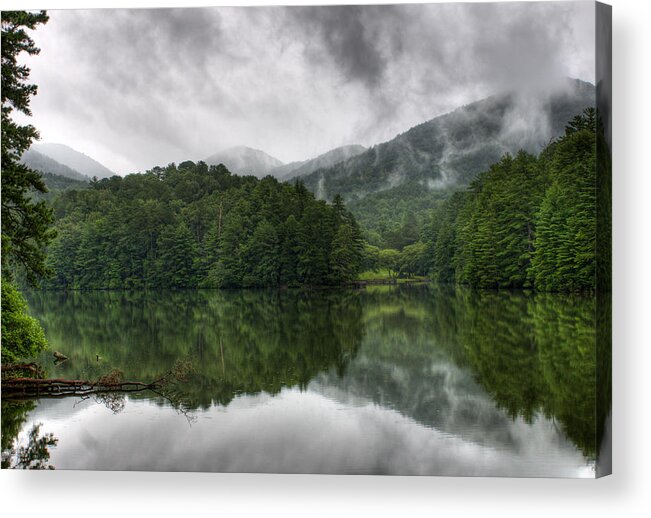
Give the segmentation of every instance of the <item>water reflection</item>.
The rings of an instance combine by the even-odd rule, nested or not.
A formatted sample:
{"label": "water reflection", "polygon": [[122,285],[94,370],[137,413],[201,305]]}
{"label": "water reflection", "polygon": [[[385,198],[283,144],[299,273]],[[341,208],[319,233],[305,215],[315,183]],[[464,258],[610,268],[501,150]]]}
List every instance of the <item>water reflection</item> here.
{"label": "water reflection", "polygon": [[36,404],[32,401],[16,401],[2,402],[2,452],[0,466],[4,469],[54,469],[53,465],[49,464],[50,456],[50,447],[56,446],[58,440],[50,433],[41,434],[41,424],[33,424],[27,435],[26,445],[18,445],[15,440],[21,428],[27,419],[27,413],[35,409]]}
{"label": "water reflection", "polygon": [[[93,378],[119,367],[129,379],[149,380],[169,369],[179,357],[195,357],[196,373],[182,388],[189,407],[196,410],[197,422],[191,426],[152,394],[147,401],[129,398],[124,411],[115,416],[87,402],[72,409],[71,401],[41,402],[25,423],[6,429],[3,404],[3,441],[21,429],[25,441],[28,426],[40,419],[51,426],[83,420],[85,430],[97,430],[92,441],[65,426],[55,453],[57,467],[128,469],[432,474],[577,475],[595,460],[604,411],[596,412],[596,401],[609,402],[609,383],[595,386],[596,353],[595,302],[591,297],[459,291],[423,286],[376,287],[365,291],[281,292],[144,292],[32,293],[29,297],[30,308],[44,324],[53,347],[71,357],[65,364],[49,367],[50,375]],[[113,443],[120,438],[123,455],[98,447],[87,447],[81,455],[72,445]],[[133,438],[149,436],[146,446]],[[52,422],[55,409],[63,415]]]}

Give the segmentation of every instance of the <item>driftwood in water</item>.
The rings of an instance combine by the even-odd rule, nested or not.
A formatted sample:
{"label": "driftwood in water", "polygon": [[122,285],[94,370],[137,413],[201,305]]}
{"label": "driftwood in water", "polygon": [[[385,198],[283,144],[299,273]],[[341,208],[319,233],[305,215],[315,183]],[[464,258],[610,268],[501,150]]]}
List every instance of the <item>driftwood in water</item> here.
{"label": "driftwood in water", "polygon": [[133,392],[160,388],[162,380],[149,383],[134,381],[101,381],[58,379],[12,378],[2,380],[2,395],[3,399],[34,397],[55,397],[82,396],[110,392]]}
{"label": "driftwood in water", "polygon": [[[51,379],[43,379],[39,377],[40,371],[36,364],[25,364],[13,366],[15,372],[25,371],[26,367],[36,366],[37,377],[9,377],[4,375],[5,367],[3,367],[2,392],[2,399],[20,399],[37,397],[42,398],[59,398],[71,396],[89,396],[97,394],[138,392],[146,390],[150,390],[168,399],[172,396],[170,392],[174,382],[184,381],[193,368],[192,363],[189,359],[177,361],[173,368],[166,374],[152,382],[126,381],[122,379],[122,372],[116,369],[96,380],[80,380],[55,378]],[[8,371],[12,366],[7,366]]]}

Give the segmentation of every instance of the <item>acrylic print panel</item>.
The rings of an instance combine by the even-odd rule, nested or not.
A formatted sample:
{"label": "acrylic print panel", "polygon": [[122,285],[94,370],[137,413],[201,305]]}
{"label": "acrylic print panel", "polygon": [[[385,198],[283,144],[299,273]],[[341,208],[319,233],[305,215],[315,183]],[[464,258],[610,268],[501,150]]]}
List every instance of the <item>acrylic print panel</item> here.
{"label": "acrylic print panel", "polygon": [[[229,7],[138,10],[74,10],[33,13],[2,12],[3,100],[2,467],[7,468],[477,476],[594,477],[610,473],[610,95],[610,7],[590,1],[316,7]],[[4,63],[6,55],[29,67],[28,77]],[[10,43],[29,39],[42,51],[29,53]],[[4,128],[25,134],[23,141],[4,141]]]}

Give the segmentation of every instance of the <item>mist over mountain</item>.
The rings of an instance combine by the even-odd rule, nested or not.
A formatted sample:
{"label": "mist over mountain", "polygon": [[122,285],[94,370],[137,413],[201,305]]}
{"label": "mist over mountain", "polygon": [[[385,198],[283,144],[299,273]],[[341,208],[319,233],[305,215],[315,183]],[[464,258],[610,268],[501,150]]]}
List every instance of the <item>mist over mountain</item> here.
{"label": "mist over mountain", "polygon": [[417,184],[424,190],[432,191],[464,187],[479,173],[485,170],[507,152],[514,154],[521,149],[537,154],[551,140],[562,134],[567,122],[585,108],[595,104],[595,89],[592,84],[578,80],[568,80],[562,87],[554,92],[507,93],[493,96],[468,105],[414,127],[389,141],[375,146],[360,154],[330,167],[320,169],[303,177],[306,187],[322,199],[332,199],[338,192],[348,200],[352,200],[407,184]]}
{"label": "mist over mountain", "polygon": [[[88,177],[107,178],[116,174],[94,159],[63,144],[45,143],[37,143],[32,145],[31,149],[54,160],[59,163]],[[48,171],[57,174],[62,174],[52,171]]]}
{"label": "mist over mountain", "polygon": [[39,171],[44,174],[57,175],[76,180],[86,181],[90,179],[89,177],[31,148],[22,155],[20,162],[33,170]]}
{"label": "mist over mountain", "polygon": [[266,176],[272,170],[283,165],[283,162],[275,158],[260,150],[244,146],[236,146],[217,152],[204,160],[209,165],[217,165],[222,164],[227,167],[230,171],[240,175],[253,175],[259,178]]}
{"label": "mist over mountain", "polygon": [[271,174],[282,180],[288,180],[292,178],[309,174],[319,169],[330,167],[340,162],[352,157],[360,154],[367,150],[364,146],[358,145],[349,145],[336,148],[309,160],[293,162],[278,167],[270,171]]}

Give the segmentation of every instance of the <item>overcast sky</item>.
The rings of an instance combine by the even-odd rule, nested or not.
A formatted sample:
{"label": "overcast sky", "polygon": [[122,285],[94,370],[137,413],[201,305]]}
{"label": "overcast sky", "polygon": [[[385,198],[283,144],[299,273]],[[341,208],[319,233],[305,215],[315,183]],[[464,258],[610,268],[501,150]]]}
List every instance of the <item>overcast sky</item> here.
{"label": "overcast sky", "polygon": [[309,158],[343,144],[371,145],[385,141],[417,124],[472,101],[509,88],[532,84],[550,87],[559,78],[570,76],[594,82],[594,2],[546,2],[542,3],[451,4],[344,7],[191,8],[168,10],[83,10],[49,11],[51,20],[32,34],[42,54],[30,59],[31,78],[40,88],[32,103],[32,123],[40,130],[43,142],[63,143],[87,154],[122,174],[186,159],[198,160],[232,145],[245,145],[263,150],[285,162]]}

